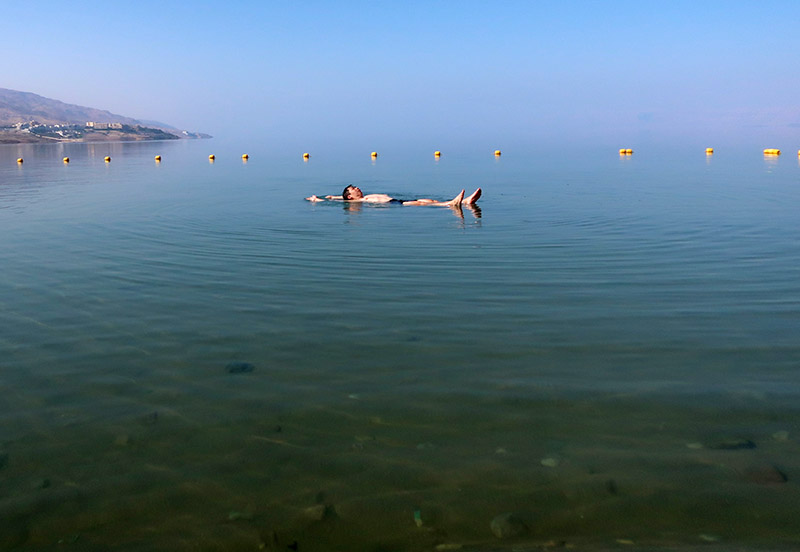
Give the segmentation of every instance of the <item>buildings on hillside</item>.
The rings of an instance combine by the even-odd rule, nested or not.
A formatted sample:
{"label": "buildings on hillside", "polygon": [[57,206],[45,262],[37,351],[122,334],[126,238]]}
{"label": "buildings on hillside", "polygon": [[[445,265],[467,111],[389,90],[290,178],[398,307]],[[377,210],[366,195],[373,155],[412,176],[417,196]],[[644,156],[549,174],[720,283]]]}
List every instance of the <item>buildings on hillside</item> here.
{"label": "buildings on hillside", "polygon": [[112,130],[116,129],[117,130],[122,129],[123,126],[122,123],[114,123],[96,122],[90,121],[86,123],[85,128],[89,129],[98,130]]}

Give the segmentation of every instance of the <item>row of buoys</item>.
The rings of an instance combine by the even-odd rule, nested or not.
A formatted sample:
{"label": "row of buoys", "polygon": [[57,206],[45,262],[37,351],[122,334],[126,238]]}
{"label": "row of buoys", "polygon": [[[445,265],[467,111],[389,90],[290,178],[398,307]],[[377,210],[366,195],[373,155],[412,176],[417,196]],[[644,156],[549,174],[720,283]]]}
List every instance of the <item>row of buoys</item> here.
{"label": "row of buoys", "polygon": [[[781,155],[781,150],[776,148],[768,148],[763,150],[764,156],[777,156]],[[628,148],[619,148],[619,155],[633,155],[633,150]],[[710,147],[705,149],[706,155],[712,155],[715,149]],[[436,150],[433,155],[437,158],[441,157],[441,151]],[[242,154],[241,158],[246,162],[249,158],[249,154]],[[161,162],[162,156],[157,154],[154,158],[156,162]],[[111,162],[111,156],[105,156],[103,160],[107,163]],[[311,156],[307,152],[303,154],[303,159],[308,160]],[[16,159],[18,164],[23,164],[25,160],[21,157]],[[209,161],[213,162],[216,158],[214,154],[208,156]],[[372,152],[370,156],[374,159],[378,157],[378,152]],[[501,150],[495,150],[494,155],[497,157],[501,156]],[[71,158],[65,157],[61,160],[65,163],[69,163]],[[798,150],[798,156],[800,156],[800,150]]]}
{"label": "row of buoys", "polygon": [[[70,158],[68,157],[63,157],[62,162],[64,163],[68,163],[70,162]],[[106,156],[105,155],[104,160],[106,163],[111,162],[111,158],[110,156]],[[18,164],[22,164],[24,163],[24,159],[20,157],[21,158],[17,158],[17,162]],[[160,161],[160,156],[156,156],[157,160]]]}
{"label": "row of buoys", "polygon": [[[208,156],[209,161],[213,162],[217,158],[213,153]],[[308,160],[310,156],[309,152],[305,152],[302,156],[304,160]],[[163,156],[157,155],[153,158],[157,162],[161,162]],[[438,158],[442,156],[441,151],[434,151],[434,156]],[[244,153],[241,157],[246,162],[249,158],[249,154]],[[501,150],[495,150],[493,154],[497,157],[501,156]],[[370,156],[374,159],[377,158],[379,154],[373,151]],[[627,152],[628,154],[632,153],[632,150],[627,150],[621,149],[620,154]],[[105,162],[111,162],[111,157],[106,155],[104,158]],[[63,157],[63,163],[69,163],[69,157]],[[23,158],[18,158],[17,163],[21,164],[24,162]]]}
{"label": "row of buoys", "polygon": [[[762,151],[765,156],[777,156],[781,155],[781,150],[776,148],[767,148]],[[706,148],[706,154],[713,154],[714,152],[713,148]],[[798,150],[798,156],[800,156],[800,150]]]}
{"label": "row of buoys", "polygon": [[[111,157],[109,156],[105,156],[103,160],[107,163],[111,162]],[[61,160],[65,163],[69,163],[70,162],[70,158],[69,157],[65,157]],[[18,161],[20,164],[22,161],[21,157]]]}
{"label": "row of buoys", "polygon": [[[306,152],[302,154],[303,159],[307,160],[310,158],[310,154]],[[157,162],[161,162],[163,156],[157,155],[153,158]],[[208,156],[209,161],[215,161],[216,157],[213,153]],[[248,154],[242,154],[241,158],[246,161],[250,158]],[[441,157],[441,151],[434,151],[434,157]],[[370,156],[373,158],[378,158],[378,153],[373,151]],[[628,154],[632,153],[632,150],[625,150],[621,149],[620,154],[627,152]],[[499,157],[501,154],[501,150],[495,150],[494,155]],[[111,156],[105,156],[104,159],[107,163],[111,161]],[[69,163],[69,157],[63,157],[63,163]],[[22,164],[25,160],[22,158],[18,158],[16,162]],[[710,150],[713,152],[710,147],[707,151]]]}
{"label": "row of buoys", "polygon": [[[153,158],[157,162],[161,162],[162,158],[162,155],[157,155]],[[63,157],[62,161],[65,163],[69,163],[71,158],[67,157]],[[111,162],[112,158],[109,156],[105,156],[104,159],[105,162]],[[249,154],[243,154],[242,157],[243,160],[249,160]],[[24,159],[20,157],[21,158],[17,158],[17,163],[20,164],[24,163]],[[212,154],[208,157],[210,161],[215,161],[215,155]],[[304,152],[303,157],[307,159],[309,158],[309,154]]]}
{"label": "row of buoys", "polygon": [[[776,156],[781,155],[781,150],[776,148],[768,148],[763,150],[763,154],[767,156]],[[619,149],[619,155],[631,155],[634,151],[631,149]],[[712,155],[714,152],[714,148],[709,147],[704,150],[707,155]],[[800,150],[798,150],[798,156],[800,156]]]}
{"label": "row of buoys", "polygon": [[[241,157],[243,161],[247,161],[250,156],[246,153],[241,155]],[[213,162],[214,160],[215,162],[216,157],[213,153],[208,156],[209,161]],[[158,155],[160,156],[156,156],[156,161],[160,161],[162,156]]]}

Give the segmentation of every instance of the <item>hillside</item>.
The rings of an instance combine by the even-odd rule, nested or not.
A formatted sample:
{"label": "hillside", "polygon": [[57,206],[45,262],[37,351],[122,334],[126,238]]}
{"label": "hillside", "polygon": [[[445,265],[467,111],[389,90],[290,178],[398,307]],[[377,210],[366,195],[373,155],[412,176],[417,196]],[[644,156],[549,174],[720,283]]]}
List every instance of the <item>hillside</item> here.
{"label": "hillside", "polygon": [[132,125],[142,124],[134,119],[114,114],[107,111],[69,104],[40,96],[36,94],[0,88],[0,126],[9,126],[19,123],[34,121],[44,124],[83,124],[89,121],[116,122]]}
{"label": "hillside", "polygon": [[[181,131],[171,126],[151,121],[146,122],[98,109],[70,104],[31,93],[0,88],[0,143],[69,141],[177,139],[182,138],[208,138],[208,135]],[[88,128],[88,122],[96,123],[96,127]]]}

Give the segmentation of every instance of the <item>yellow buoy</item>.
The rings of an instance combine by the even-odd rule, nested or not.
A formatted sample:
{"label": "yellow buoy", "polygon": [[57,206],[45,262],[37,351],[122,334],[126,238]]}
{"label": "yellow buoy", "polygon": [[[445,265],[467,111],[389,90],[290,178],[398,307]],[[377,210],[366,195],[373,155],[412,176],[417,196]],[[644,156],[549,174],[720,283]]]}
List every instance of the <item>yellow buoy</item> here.
{"label": "yellow buoy", "polygon": [[764,155],[780,155],[781,153],[782,152],[778,149],[774,148],[769,148],[763,150]]}
{"label": "yellow buoy", "polygon": [[371,154],[372,159],[373,158],[376,158],[378,155],[378,153],[373,151]]}
{"label": "yellow buoy", "polygon": [[714,153],[714,149],[712,148],[705,148],[707,149],[705,151],[707,155],[713,154]]}
{"label": "yellow buoy", "polygon": [[303,158],[307,160],[308,159],[310,158],[310,154],[306,152],[307,153],[303,153]]}
{"label": "yellow buoy", "polygon": [[63,160],[64,163],[69,163],[70,160],[69,157],[64,157]]}
{"label": "yellow buoy", "polygon": [[241,156],[243,160],[245,160],[249,159],[249,155],[248,154],[244,154]]}
{"label": "yellow buoy", "polygon": [[17,161],[17,163],[22,164],[24,162],[23,158],[18,158]]}
{"label": "yellow buoy", "polygon": [[156,162],[160,162],[162,158],[161,155],[156,155],[155,158],[154,158]]}
{"label": "yellow buoy", "polygon": [[211,154],[212,155],[208,155],[210,156],[208,157],[210,161],[216,160],[215,159],[215,155]]}
{"label": "yellow buoy", "polygon": [[109,162],[111,161],[111,157],[109,156],[105,156],[104,159],[104,161],[108,163]]}
{"label": "yellow buoy", "polygon": [[501,150],[495,150],[494,155],[497,156],[501,156]]}
{"label": "yellow buoy", "polygon": [[435,151],[434,154],[435,157],[439,157],[441,156],[441,152],[439,151]]}

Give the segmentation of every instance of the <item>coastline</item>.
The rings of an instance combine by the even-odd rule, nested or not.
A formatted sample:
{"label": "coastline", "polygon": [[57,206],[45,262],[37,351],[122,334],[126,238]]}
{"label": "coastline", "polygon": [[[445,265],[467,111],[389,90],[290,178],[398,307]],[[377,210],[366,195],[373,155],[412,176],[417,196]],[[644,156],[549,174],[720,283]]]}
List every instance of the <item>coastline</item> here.
{"label": "coastline", "polygon": [[209,135],[199,134],[188,136],[182,136],[155,129],[155,132],[148,132],[134,133],[117,131],[95,132],[85,135],[81,138],[64,138],[43,136],[15,131],[0,131],[0,144],[34,144],[57,143],[88,143],[111,142],[151,141],[156,140],[161,141],[203,139],[213,138]]}

